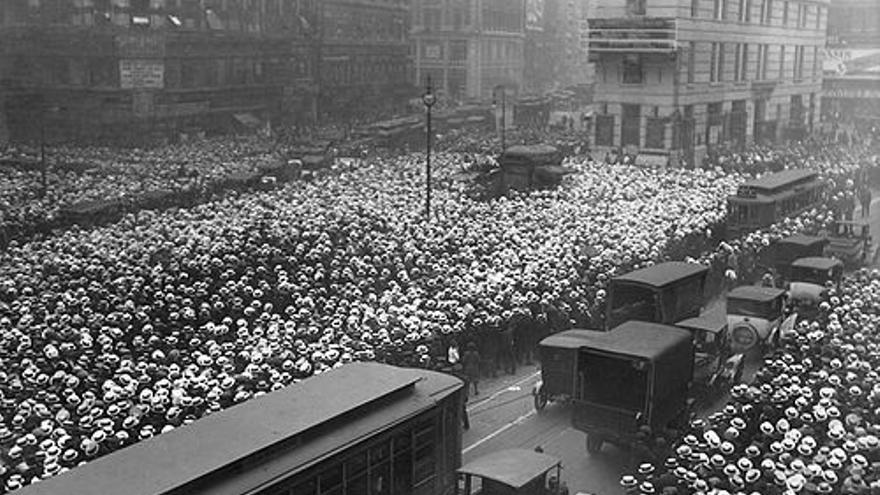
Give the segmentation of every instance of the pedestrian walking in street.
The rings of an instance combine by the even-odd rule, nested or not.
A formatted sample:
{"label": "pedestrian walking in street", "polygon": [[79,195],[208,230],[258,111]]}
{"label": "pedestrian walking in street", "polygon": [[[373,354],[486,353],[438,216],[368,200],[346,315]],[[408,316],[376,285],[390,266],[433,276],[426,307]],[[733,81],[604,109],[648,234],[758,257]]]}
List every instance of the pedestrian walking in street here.
{"label": "pedestrian walking in street", "polygon": [[474,395],[479,395],[479,391],[478,386],[480,378],[481,357],[474,342],[469,342],[465,352],[461,359],[462,363],[463,371],[467,381],[468,395],[472,384]]}
{"label": "pedestrian walking in street", "polygon": [[462,405],[462,426],[464,430],[469,430],[470,426],[469,418],[467,409],[468,395],[466,393],[461,403]]}

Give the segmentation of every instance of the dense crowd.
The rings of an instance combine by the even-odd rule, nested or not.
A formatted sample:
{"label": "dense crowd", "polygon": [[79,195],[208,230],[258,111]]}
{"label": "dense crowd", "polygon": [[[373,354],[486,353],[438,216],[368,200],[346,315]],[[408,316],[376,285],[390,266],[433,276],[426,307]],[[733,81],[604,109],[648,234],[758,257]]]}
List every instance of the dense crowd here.
{"label": "dense crowd", "polygon": [[37,151],[27,148],[7,148],[0,152],[0,158],[19,165],[0,166],[0,241],[38,232],[50,227],[62,208],[80,203],[115,199],[132,200],[145,193],[160,191],[184,191],[207,186],[235,174],[252,173],[276,160],[267,143],[252,137],[232,138],[224,137],[145,149],[124,149],[101,147],[83,147],[61,146],[49,148],[47,152],[48,169],[45,192],[43,188],[41,171],[37,161]]}
{"label": "dense crowd", "polygon": [[[661,171],[596,163],[578,156],[565,164],[576,171],[558,189],[482,202],[469,199],[455,176],[464,161],[489,158],[475,150],[462,153],[440,152],[436,156],[434,215],[427,221],[423,209],[423,154],[375,155],[310,182],[293,182],[274,192],[236,193],[193,207],[129,214],[116,224],[88,230],[75,228],[33,242],[13,241],[0,257],[0,481],[9,490],[58,473],[90,459],[195,420],[207,414],[357,359],[430,367],[443,366],[450,344],[474,342],[484,357],[489,374],[501,364],[504,336],[513,332],[514,353],[526,355],[542,333],[572,326],[601,326],[605,283],[614,275],[664,259],[679,259],[689,254],[709,265],[728,264],[731,252],[742,253],[743,272],[748,270],[748,257],[781,236],[817,226],[828,218],[822,209],[718,247],[715,230],[723,221],[725,199],[746,176],[721,170]],[[100,164],[101,174],[54,189],[60,202],[133,193],[148,186],[186,185],[257,167],[270,156],[256,140],[113,153],[109,150],[69,151],[71,158]],[[3,194],[9,210],[49,215],[55,205],[35,196],[15,197],[12,188]],[[33,172],[21,172],[25,192],[35,188]]]}
{"label": "dense crowd", "polygon": [[696,494],[715,495],[740,493],[768,495],[797,494],[871,494],[880,492],[880,389],[877,326],[880,322],[880,271],[865,269],[845,280],[840,290],[830,289],[816,320],[800,320],[795,333],[786,338],[781,346],[766,357],[753,382],[733,386],[729,403],[720,411],[703,420],[694,420],[678,442],[652,452],[639,466],[637,474],[624,476],[620,481],[627,494]]}
{"label": "dense crowd", "polygon": [[702,234],[723,217],[723,202],[739,179],[709,171],[659,173],[630,167],[604,167],[581,160],[569,164],[580,171],[559,190],[483,203],[462,198],[450,176],[460,155],[439,155],[435,218],[426,222],[422,209],[421,157],[414,155],[366,162],[356,169],[310,183],[296,182],[276,192],[236,195],[190,208],[128,215],[119,223],[91,230],[70,230],[42,241],[12,244],[0,257],[0,354],[3,358],[0,446],[4,482],[10,489],[290,383],[353,360],[375,360],[428,367],[440,360],[449,337],[501,331],[511,319],[535,309],[555,314],[561,326],[588,317],[600,286],[623,267],[636,267],[662,255],[667,240]]}

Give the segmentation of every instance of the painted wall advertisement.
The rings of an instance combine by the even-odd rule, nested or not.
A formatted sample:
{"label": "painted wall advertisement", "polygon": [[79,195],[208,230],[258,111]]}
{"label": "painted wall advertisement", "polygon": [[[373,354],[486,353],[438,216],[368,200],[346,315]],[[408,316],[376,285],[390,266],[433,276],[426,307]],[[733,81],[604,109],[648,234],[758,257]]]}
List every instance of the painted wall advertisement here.
{"label": "painted wall advertisement", "polygon": [[122,89],[160,89],[164,87],[164,62],[160,60],[132,59],[121,59],[119,63],[120,85]]}

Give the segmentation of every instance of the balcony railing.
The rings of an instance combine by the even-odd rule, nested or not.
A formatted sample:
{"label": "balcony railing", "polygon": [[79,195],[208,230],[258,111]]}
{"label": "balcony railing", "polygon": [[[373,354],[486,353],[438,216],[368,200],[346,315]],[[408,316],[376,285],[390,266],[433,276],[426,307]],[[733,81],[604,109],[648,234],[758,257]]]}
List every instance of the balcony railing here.
{"label": "balcony railing", "polygon": [[665,53],[675,52],[678,48],[677,35],[677,28],[675,19],[658,18],[616,18],[612,19],[590,19],[589,24],[589,52]]}

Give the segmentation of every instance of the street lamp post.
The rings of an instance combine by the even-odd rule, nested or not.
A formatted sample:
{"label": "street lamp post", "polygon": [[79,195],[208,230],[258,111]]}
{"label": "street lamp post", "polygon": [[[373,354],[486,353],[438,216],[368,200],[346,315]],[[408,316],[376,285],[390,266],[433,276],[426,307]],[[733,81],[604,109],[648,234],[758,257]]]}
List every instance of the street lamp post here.
{"label": "street lamp post", "polygon": [[45,195],[47,191],[47,167],[45,149],[45,110],[41,111],[40,130],[40,148],[41,180],[41,195]]}
{"label": "street lamp post", "polygon": [[427,109],[426,120],[426,203],[426,215],[429,220],[430,218],[431,182],[431,168],[432,134],[432,107],[436,102],[436,98],[432,90],[430,75],[427,79],[426,91],[422,98],[423,103]]}
{"label": "street lamp post", "polygon": [[493,94],[493,105],[497,105],[497,93],[500,89],[501,93],[501,108],[502,112],[501,121],[501,151],[504,152],[506,148],[506,90],[503,85],[499,85],[495,87]]}

